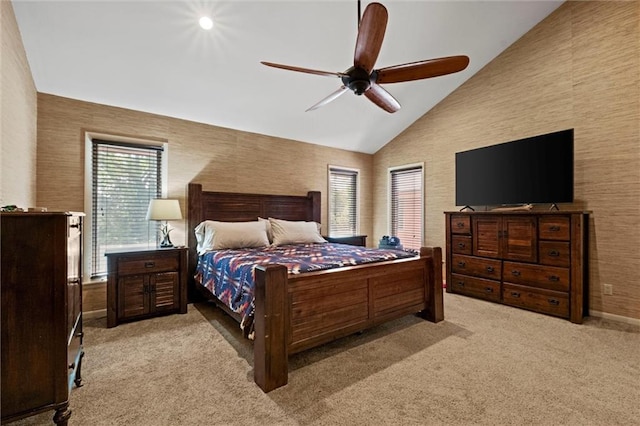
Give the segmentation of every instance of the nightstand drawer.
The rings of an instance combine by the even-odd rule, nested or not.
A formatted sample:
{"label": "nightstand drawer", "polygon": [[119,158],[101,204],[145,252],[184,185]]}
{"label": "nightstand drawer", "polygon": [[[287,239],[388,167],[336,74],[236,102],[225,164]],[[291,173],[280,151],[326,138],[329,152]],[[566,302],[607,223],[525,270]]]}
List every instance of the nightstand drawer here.
{"label": "nightstand drawer", "polygon": [[160,272],[169,271],[177,271],[179,267],[179,258],[175,255],[170,256],[158,256],[134,258],[120,259],[118,263],[118,274],[123,275]]}

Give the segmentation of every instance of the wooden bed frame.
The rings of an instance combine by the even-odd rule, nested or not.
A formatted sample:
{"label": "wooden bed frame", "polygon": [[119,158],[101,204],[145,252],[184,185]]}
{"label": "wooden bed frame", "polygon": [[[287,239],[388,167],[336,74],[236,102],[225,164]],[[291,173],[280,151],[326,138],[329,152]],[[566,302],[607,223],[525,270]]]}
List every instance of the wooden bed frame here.
{"label": "wooden bed frame", "polygon": [[[428,248],[421,248],[420,257],[374,263],[295,275],[287,273],[286,267],[279,265],[256,266],[255,305],[254,380],[265,393],[288,383],[288,355],[305,350],[403,316],[416,313],[422,318],[435,322],[443,321],[442,252],[440,247]],[[218,300],[193,279],[197,258],[194,228],[204,220],[233,221],[252,221],[260,217],[274,217],[287,220],[321,221],[320,192],[309,192],[307,196],[294,196],[209,192],[202,191],[202,185],[190,183],[188,187],[188,214],[187,218],[189,257],[190,294],[204,291],[213,299]]]}

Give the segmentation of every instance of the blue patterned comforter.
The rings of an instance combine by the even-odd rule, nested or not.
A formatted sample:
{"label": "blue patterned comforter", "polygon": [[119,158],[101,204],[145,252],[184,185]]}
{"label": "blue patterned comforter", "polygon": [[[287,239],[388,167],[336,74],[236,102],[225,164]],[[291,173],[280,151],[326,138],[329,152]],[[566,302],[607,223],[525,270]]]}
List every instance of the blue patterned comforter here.
{"label": "blue patterned comforter", "polygon": [[287,266],[289,274],[294,274],[403,258],[416,257],[414,253],[391,249],[375,249],[335,243],[313,243],[242,249],[232,249],[209,251],[199,257],[195,277],[196,281],[203,285],[221,301],[242,318],[241,327],[249,325],[254,312],[254,269],[255,265],[278,264]]}

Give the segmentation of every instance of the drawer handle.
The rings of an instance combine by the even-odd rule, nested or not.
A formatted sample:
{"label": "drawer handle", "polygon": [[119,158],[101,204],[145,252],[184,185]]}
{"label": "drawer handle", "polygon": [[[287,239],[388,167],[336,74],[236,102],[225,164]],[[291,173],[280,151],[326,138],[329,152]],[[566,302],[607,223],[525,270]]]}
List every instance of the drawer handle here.
{"label": "drawer handle", "polygon": [[149,262],[145,262],[145,268],[151,268],[155,266],[155,262],[151,261]]}
{"label": "drawer handle", "polygon": [[82,332],[78,332],[77,334],[76,332],[76,337],[78,337],[82,339],[84,335],[84,333]]}
{"label": "drawer handle", "polygon": [[559,251],[555,250],[550,250],[552,251],[549,251],[548,255],[551,257],[556,257],[560,256],[560,255]]}
{"label": "drawer handle", "polygon": [[558,276],[552,275],[548,277],[549,281],[553,282],[557,282],[561,280],[560,279]]}
{"label": "drawer handle", "polygon": [[548,301],[551,305],[558,306],[560,302],[558,300],[554,299],[548,299]]}
{"label": "drawer handle", "polygon": [[512,297],[519,298],[520,296],[520,294],[521,293],[517,292],[512,291],[511,294]]}
{"label": "drawer handle", "polygon": [[491,266],[487,266],[486,268],[487,272],[492,273],[494,272],[494,268]]}
{"label": "drawer handle", "polygon": [[522,273],[518,270],[512,270],[512,275],[516,276],[520,276],[521,274]]}
{"label": "drawer handle", "polygon": [[69,284],[78,284],[80,283],[80,279],[78,278],[73,278],[68,281]]}
{"label": "drawer handle", "polygon": [[552,232],[556,232],[560,231],[560,227],[556,225],[553,225],[549,227],[549,230]]}
{"label": "drawer handle", "polygon": [[465,285],[464,281],[458,281],[457,284],[460,287],[464,287]]}
{"label": "drawer handle", "polygon": [[69,363],[68,367],[71,371],[72,370],[75,368],[75,362],[74,362],[70,364]]}
{"label": "drawer handle", "polygon": [[69,225],[70,228],[79,228],[80,226],[79,222],[74,224]]}
{"label": "drawer handle", "polygon": [[485,290],[488,293],[493,293],[493,288],[491,287],[486,287]]}
{"label": "drawer handle", "polygon": [[459,267],[464,268],[466,264],[464,261],[459,261],[458,264]]}
{"label": "drawer handle", "polygon": [[458,243],[458,247],[461,248],[465,248],[466,244],[464,243]]}
{"label": "drawer handle", "polygon": [[465,227],[465,223],[463,222],[457,222],[457,227],[459,228],[463,228]]}

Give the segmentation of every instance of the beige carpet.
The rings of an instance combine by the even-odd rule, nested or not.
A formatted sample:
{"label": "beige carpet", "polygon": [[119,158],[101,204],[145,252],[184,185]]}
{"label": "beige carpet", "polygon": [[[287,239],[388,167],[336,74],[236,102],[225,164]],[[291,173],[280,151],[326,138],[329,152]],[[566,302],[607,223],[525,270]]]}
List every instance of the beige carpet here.
{"label": "beige carpet", "polygon": [[[640,331],[638,327],[588,318],[584,325],[460,296],[445,294],[445,322],[434,324],[409,316],[389,324],[292,357],[288,385],[265,395],[253,382],[251,344],[242,339],[235,323],[214,307],[206,304],[190,305],[187,315],[174,315],[106,328],[106,319],[85,321],[84,386],[71,391],[71,425],[471,425],[640,425]],[[17,425],[50,424],[53,411],[15,423]]]}

